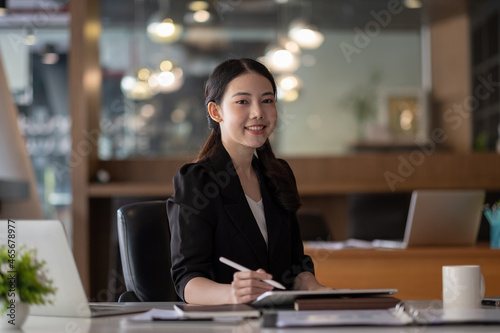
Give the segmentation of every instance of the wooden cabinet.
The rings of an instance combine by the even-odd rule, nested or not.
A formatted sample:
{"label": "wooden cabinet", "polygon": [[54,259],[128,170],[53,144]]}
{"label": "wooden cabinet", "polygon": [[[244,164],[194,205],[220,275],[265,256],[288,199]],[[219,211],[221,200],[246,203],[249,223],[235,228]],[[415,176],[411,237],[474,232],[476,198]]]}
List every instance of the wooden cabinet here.
{"label": "wooden cabinet", "polygon": [[406,300],[433,300],[442,298],[442,274],[441,269],[443,265],[480,265],[485,280],[486,290],[486,296],[500,296],[500,250],[490,250],[487,244],[481,244],[475,247],[424,247],[392,250],[358,249],[332,250],[317,248],[305,247],[306,253],[312,257],[315,265],[316,275],[319,281],[326,285],[337,288],[398,288],[398,293],[394,296]]}

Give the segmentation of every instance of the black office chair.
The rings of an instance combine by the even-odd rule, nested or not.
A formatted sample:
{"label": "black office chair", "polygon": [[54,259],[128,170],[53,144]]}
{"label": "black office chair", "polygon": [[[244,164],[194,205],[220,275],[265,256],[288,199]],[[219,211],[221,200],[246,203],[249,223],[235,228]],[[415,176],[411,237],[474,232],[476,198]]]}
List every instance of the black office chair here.
{"label": "black office chair", "polygon": [[119,297],[119,302],[141,302],[178,301],[170,273],[171,264],[170,251],[170,234],[165,201],[148,201],[121,206],[117,212],[118,234],[120,253],[125,282],[127,291]]}
{"label": "black office chair", "polygon": [[322,214],[313,212],[303,212],[299,211],[297,215],[301,236],[302,241],[321,241],[332,240],[333,236],[330,232],[324,217]]}

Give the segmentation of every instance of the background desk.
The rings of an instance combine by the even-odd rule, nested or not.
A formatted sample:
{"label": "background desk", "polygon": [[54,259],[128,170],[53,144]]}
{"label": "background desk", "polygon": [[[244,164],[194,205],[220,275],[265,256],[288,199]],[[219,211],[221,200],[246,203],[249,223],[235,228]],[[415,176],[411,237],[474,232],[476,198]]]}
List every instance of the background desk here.
{"label": "background desk", "polygon": [[396,288],[400,291],[395,296],[405,300],[433,300],[442,298],[442,279],[441,266],[446,265],[480,265],[486,284],[486,296],[500,296],[500,250],[489,250],[489,244],[481,244],[475,247],[425,247],[400,250],[353,249],[337,250],[315,249],[306,247],[305,252],[312,257],[315,264],[316,276],[321,283],[337,288]]}

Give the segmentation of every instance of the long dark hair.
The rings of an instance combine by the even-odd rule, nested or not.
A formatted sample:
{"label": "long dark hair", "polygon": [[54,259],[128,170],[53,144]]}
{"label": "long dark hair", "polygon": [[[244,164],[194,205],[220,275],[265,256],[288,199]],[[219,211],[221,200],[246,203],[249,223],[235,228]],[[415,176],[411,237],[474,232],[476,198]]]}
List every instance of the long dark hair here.
{"label": "long dark hair", "polygon": [[[208,113],[208,104],[211,102],[220,105],[228,84],[237,77],[245,73],[254,72],[263,76],[269,80],[272,86],[274,95],[276,95],[276,85],[273,76],[265,66],[256,60],[246,58],[226,60],[217,66],[208,80],[205,87],[205,105],[209,126],[212,131],[205,144],[200,151],[195,161],[196,162],[207,159],[215,153],[222,144],[220,127],[219,123],[213,120]],[[300,206],[300,201],[295,182],[291,173],[275,156],[268,139],[263,145],[256,150],[260,161],[264,167],[264,175],[280,206],[289,211],[295,212]]]}

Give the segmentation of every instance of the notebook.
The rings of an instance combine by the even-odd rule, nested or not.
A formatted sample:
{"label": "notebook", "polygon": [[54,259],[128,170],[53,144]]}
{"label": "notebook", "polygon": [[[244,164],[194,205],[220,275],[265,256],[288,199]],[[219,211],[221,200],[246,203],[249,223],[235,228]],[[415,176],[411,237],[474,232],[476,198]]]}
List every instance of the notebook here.
{"label": "notebook", "polygon": [[400,299],[390,296],[375,296],[371,297],[341,297],[337,298],[303,299],[299,299],[295,300],[294,307],[295,311],[312,310],[357,310],[380,309],[388,309],[397,306],[401,301]]}
{"label": "notebook", "polygon": [[470,246],[476,244],[485,196],[485,190],[414,190],[412,193],[403,242],[376,240],[372,243],[376,247],[382,247],[403,248],[417,246]]}
{"label": "notebook", "polygon": [[[17,220],[14,224],[16,230],[15,234],[16,248],[22,244],[29,248],[37,248],[37,260],[45,260],[48,273],[48,278],[53,280],[54,285],[57,289],[56,294],[52,296],[53,304],[43,305],[30,305],[30,315],[35,315],[69,317],[91,317],[122,314],[146,311],[152,308],[140,303],[89,303],[83,288],[72,253],[68,243],[65,231],[61,222],[56,220]],[[7,228],[8,221],[0,219],[0,244],[6,244]]]}

